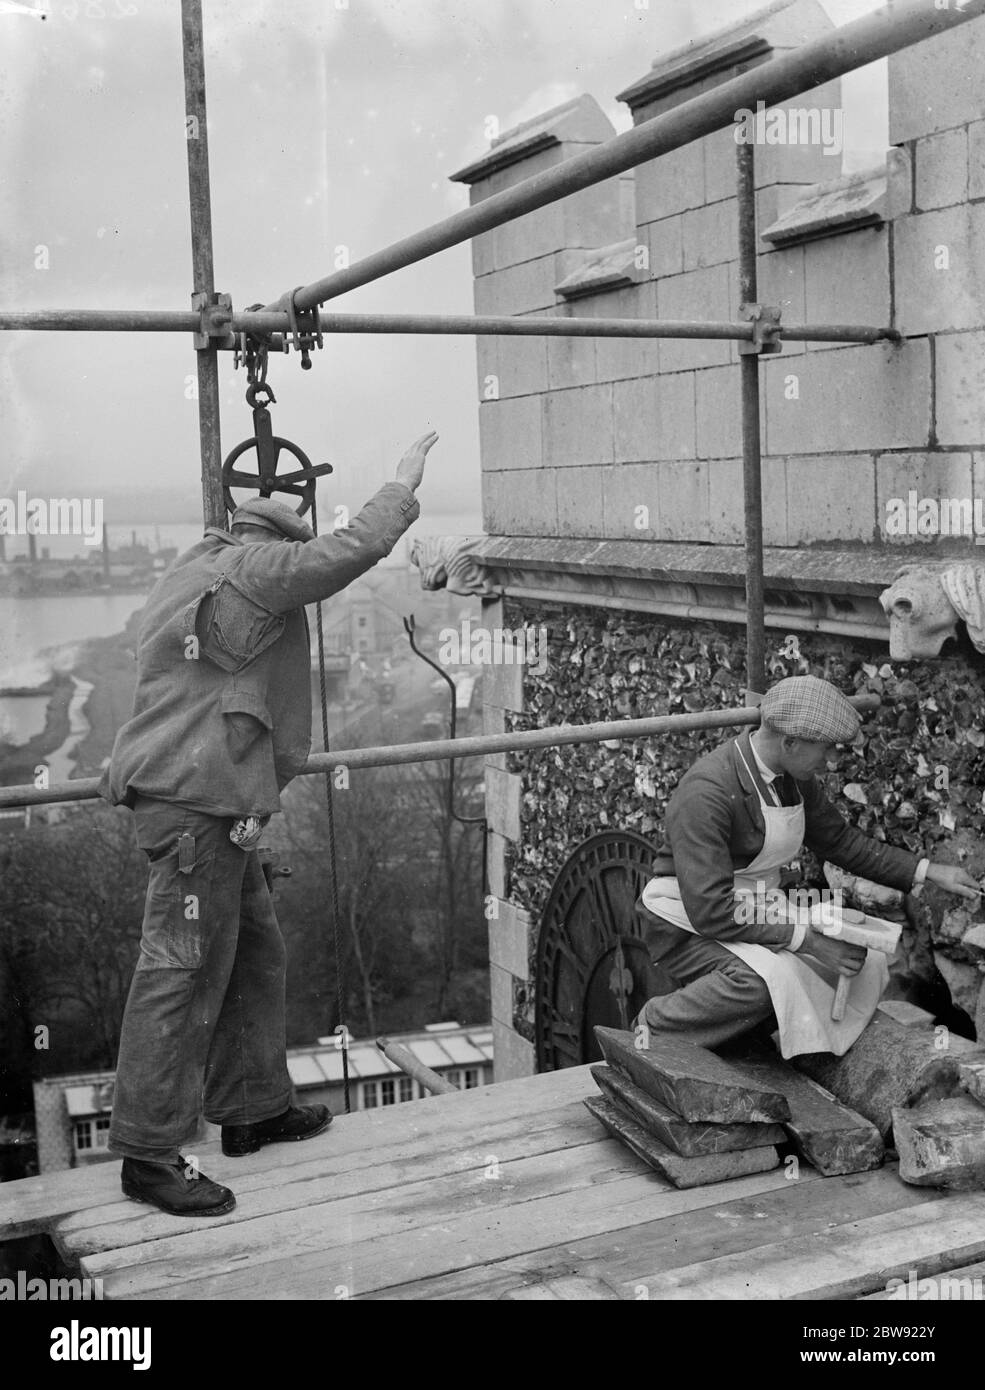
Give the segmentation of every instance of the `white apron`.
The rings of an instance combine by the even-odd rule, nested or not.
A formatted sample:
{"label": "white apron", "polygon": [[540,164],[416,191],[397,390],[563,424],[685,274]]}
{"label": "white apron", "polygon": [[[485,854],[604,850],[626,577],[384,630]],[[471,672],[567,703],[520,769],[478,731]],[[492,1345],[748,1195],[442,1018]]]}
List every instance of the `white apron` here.
{"label": "white apron", "polygon": [[[779,1028],[780,1051],[784,1058],[815,1052],[830,1052],[840,1056],[849,1049],[872,1018],[889,979],[888,961],[882,952],[868,951],[862,970],[852,980],[844,1019],[837,1023],[830,1018],[838,974],[810,958],[785,950],[776,951],[758,944],[732,941],[718,943],[745,962],[767,983]],[[779,888],[780,871],[802,848],[805,825],[803,803],[790,807],[771,805],[764,797],[740,749],[737,750],[757,790],[765,823],[765,840],[760,854],[747,866],[734,874],[736,895],[754,895]],[[651,912],[688,932],[698,935],[687,917],[676,876],[651,879],[642,893],[642,902]],[[770,900],[772,913],[777,911],[775,895]]]}

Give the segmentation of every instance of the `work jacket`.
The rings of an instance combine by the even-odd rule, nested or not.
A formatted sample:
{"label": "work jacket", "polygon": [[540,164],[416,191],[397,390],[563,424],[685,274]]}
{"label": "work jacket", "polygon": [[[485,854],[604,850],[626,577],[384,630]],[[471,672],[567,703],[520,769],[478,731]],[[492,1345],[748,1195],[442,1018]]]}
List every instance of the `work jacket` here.
{"label": "work jacket", "polygon": [[[670,798],[665,819],[666,842],[654,867],[654,873],[676,875],[688,919],[699,935],[722,941],[742,941],[783,948],[792,940],[793,928],[784,922],[747,922],[736,918],[732,876],[759,856],[765,841],[765,824],[754,773],[755,761],[748,731],[702,757],[685,775]],[[798,790],[803,799],[805,819],[804,845],[817,855],[858,876],[908,892],[911,888],[920,857],[867,836],[850,825],[828,798],[816,776],[801,781],[783,773],[773,783],[784,805],[796,805]],[[682,930],[649,912],[641,903],[636,904],[647,923],[647,941],[653,961],[682,941]]]}
{"label": "work jacket", "polygon": [[311,738],[310,644],[304,606],[334,595],[384,557],[420,512],[412,490],[392,481],[377,492],[348,526],[307,542],[279,540],[247,544],[215,527],[173,563],[149,596],[139,629],[137,683],[132,717],[119,731],[99,790],[111,803],[132,805],[137,795],[174,803],[220,817],[266,816],[280,810],[280,792],[307,761]]}

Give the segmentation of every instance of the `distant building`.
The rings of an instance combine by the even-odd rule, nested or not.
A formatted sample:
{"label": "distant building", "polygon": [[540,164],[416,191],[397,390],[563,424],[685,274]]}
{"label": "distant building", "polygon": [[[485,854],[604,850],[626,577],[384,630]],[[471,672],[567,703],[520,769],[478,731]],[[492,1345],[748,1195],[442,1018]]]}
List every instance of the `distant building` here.
{"label": "distant building", "polygon": [[[113,1158],[107,1148],[115,1078],[113,1071],[52,1076],[33,1083],[38,1169],[41,1173],[91,1164]],[[491,1026],[472,1028],[449,1022],[430,1025],[419,1031],[388,1035],[389,1041],[401,1043],[422,1063],[458,1089],[472,1089],[492,1082],[493,1055]],[[429,1093],[387,1059],[372,1040],[352,1040],[348,1049],[351,1110],[377,1108],[423,1098]],[[342,1038],[327,1037],[312,1046],[288,1049],[288,1066],[299,1104],[324,1103],[336,1114],[345,1111]],[[203,1123],[199,1142],[218,1138],[216,1128]]]}

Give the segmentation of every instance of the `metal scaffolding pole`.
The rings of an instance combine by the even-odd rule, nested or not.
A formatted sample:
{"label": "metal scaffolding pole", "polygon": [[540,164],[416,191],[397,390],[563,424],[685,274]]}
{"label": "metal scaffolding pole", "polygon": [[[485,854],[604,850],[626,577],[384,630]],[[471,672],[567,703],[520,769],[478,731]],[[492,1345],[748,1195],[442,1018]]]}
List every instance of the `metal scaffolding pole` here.
{"label": "metal scaffolding pole", "polygon": [[[759,350],[750,345],[740,349],[740,374],[746,574],[746,669],[747,691],[764,694],[766,689],[765,658],[762,485],[761,478],[761,431],[759,401]],[[737,144],[737,201],[740,303],[751,305],[757,303],[757,266],[754,145]]]}
{"label": "metal scaffolding pole", "polygon": [[[496,336],[551,336],[752,340],[755,331],[749,322],[596,318],[557,318],[540,314],[526,317],[400,314],[320,314],[320,327],[325,334],[418,334]],[[178,311],[82,310],[0,311],[0,330],[77,331],[197,332],[201,325],[198,313]],[[900,338],[893,328],[851,325],[780,325],[779,336],[786,340],[869,343]],[[287,316],[283,311],[216,312],[215,324],[226,324],[232,333],[247,332],[258,335],[279,334],[288,329]]]}
{"label": "metal scaffolding pole", "polygon": [[[299,775],[323,775],[341,766],[353,770],[469,757],[591,742],[645,738],[668,734],[759,724],[759,708],[738,708],[578,725],[559,725],[526,731],[341,750],[311,755]],[[0,788],[0,808],[96,799],[101,778],[76,779],[42,789],[30,784]],[[862,714],[880,707],[878,695],[849,696],[849,702]]]}
{"label": "metal scaffolding pole", "polygon": [[[202,307],[213,304],[215,296],[202,18],[201,0],[181,0],[186,136],[194,289],[192,301]],[[206,346],[197,349],[198,402],[203,510],[206,525],[225,527],[226,515],[221,476],[220,409],[218,362],[218,350],[213,340],[208,340]]]}
{"label": "metal scaffolding pole", "polygon": [[985,13],[985,0],[963,0],[962,6],[939,8],[930,0],[898,0],[891,4],[783,56],[762,64],[625,133],[413,234],[349,266],[301,288],[294,295],[294,304],[302,311],[388,275],[521,216],[735,123],[737,110],[755,110],[759,99],[773,105]]}

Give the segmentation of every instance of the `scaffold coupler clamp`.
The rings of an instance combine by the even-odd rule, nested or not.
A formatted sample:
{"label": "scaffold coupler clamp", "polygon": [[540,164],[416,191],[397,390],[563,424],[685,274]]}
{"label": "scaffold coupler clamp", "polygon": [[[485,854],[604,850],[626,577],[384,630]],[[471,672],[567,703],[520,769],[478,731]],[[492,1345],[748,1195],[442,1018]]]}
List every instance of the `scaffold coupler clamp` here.
{"label": "scaffold coupler clamp", "polygon": [[231,328],[232,312],[231,294],[215,293],[210,296],[203,292],[196,292],[191,295],[193,310],[199,313],[200,327],[193,335],[194,348],[199,351],[211,348],[235,348],[237,339]]}
{"label": "scaffold coupler clamp", "polygon": [[752,321],[753,335],[751,339],[738,341],[738,352],[743,355],[755,355],[777,353],[781,352],[783,344],[781,336],[781,312],[779,307],[755,303],[742,303],[739,308],[739,318]]}
{"label": "scaffold coupler clamp", "polygon": [[314,348],[321,349],[323,345],[323,335],[321,327],[319,310],[317,306],[311,309],[301,309],[296,305],[295,296],[303,286],[298,286],[293,290],[285,292],[277,302],[277,307],[288,315],[288,331],[285,335],[285,345],[288,339],[296,351],[300,352],[302,369],[307,370],[311,368],[310,352]]}

